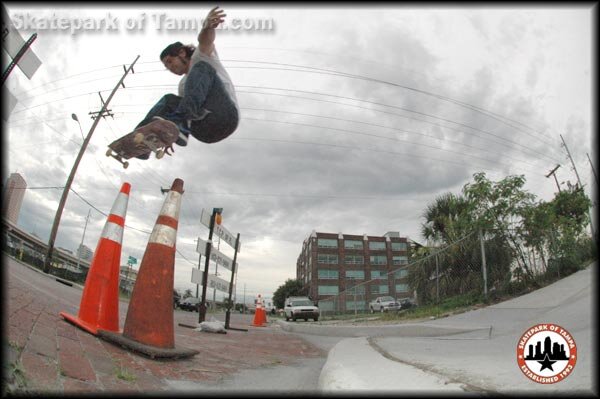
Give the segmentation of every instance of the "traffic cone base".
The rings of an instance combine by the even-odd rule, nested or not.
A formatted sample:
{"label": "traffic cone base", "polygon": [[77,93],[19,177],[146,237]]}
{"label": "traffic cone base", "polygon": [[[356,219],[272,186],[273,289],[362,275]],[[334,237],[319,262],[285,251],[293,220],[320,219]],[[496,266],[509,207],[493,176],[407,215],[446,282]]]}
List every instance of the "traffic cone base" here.
{"label": "traffic cone base", "polygon": [[150,345],[147,345],[123,335],[105,330],[98,330],[98,336],[103,339],[114,344],[149,357],[153,359],[158,358],[167,358],[174,359],[191,357],[199,353],[199,351],[180,347],[166,348],[162,348]]}
{"label": "traffic cone base", "polygon": [[103,229],[91,262],[82,294],[78,315],[76,316],[63,312],[59,313],[65,320],[96,336],[99,329],[119,332],[119,296],[118,291],[119,283],[121,248],[125,218],[131,185],[124,182],[112,208]]}

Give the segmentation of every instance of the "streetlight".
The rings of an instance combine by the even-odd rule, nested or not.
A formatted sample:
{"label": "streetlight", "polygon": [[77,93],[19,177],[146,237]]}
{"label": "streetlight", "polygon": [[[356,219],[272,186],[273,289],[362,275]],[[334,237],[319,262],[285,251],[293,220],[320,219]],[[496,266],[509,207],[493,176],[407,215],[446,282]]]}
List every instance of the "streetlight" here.
{"label": "streetlight", "polygon": [[85,141],[81,125],[79,120],[78,119],[77,115],[74,112],[71,116],[73,120],[74,120],[78,123],[80,131],[83,140],[84,139]]}

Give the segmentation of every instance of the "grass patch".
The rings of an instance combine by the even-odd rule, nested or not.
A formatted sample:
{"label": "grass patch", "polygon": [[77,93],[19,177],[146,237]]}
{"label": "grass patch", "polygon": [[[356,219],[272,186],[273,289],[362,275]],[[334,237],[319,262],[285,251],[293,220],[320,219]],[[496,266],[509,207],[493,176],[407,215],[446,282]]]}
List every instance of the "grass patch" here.
{"label": "grass patch", "polygon": [[120,365],[118,366],[117,366],[115,370],[116,376],[119,379],[130,382],[137,380],[135,375],[131,373],[125,368]]}

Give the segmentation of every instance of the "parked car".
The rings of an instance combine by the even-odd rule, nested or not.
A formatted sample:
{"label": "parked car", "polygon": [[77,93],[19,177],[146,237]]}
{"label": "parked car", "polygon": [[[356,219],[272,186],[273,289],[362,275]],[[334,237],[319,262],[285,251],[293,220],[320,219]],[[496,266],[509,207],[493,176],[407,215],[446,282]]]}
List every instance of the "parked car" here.
{"label": "parked car", "polygon": [[298,319],[303,319],[307,322],[310,317],[315,321],[318,321],[320,314],[319,308],[307,297],[288,297],[285,302],[284,312],[286,321],[290,320],[295,321]]}
{"label": "parked car", "polygon": [[190,311],[198,311],[199,303],[200,305],[201,300],[200,298],[190,297],[183,299],[179,304],[179,308],[183,310]]}
{"label": "parked car", "polygon": [[413,298],[405,298],[403,299],[398,299],[398,301],[400,304],[400,309],[403,310],[415,307],[417,306]]}
{"label": "parked car", "polygon": [[371,313],[377,312],[394,311],[400,310],[400,305],[393,297],[389,296],[381,296],[383,297],[378,297],[374,300],[369,303],[369,308]]}

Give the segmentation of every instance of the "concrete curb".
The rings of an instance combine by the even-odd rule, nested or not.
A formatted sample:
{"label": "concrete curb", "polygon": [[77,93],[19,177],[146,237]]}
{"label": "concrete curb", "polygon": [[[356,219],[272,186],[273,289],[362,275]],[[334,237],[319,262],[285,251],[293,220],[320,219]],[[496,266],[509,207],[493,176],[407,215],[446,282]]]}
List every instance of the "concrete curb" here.
{"label": "concrete curb", "polygon": [[324,393],[337,393],[363,391],[383,393],[388,392],[429,392],[434,391],[460,393],[465,393],[465,390],[461,384],[453,383],[444,378],[426,372],[412,366],[388,359],[371,347],[366,337],[344,339],[335,345],[330,351],[326,362],[321,372],[318,383],[318,389]]}
{"label": "concrete curb", "polygon": [[326,326],[322,325],[286,322],[278,319],[276,323],[280,325],[284,331],[298,333],[325,336],[350,337],[372,337],[393,336],[416,337],[433,337],[446,336],[471,332],[475,332],[479,334],[483,337],[487,337],[490,333],[490,326],[453,326],[439,325],[427,323],[407,323],[391,325],[361,326],[346,326],[342,325]]}

